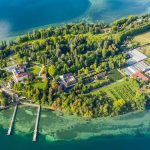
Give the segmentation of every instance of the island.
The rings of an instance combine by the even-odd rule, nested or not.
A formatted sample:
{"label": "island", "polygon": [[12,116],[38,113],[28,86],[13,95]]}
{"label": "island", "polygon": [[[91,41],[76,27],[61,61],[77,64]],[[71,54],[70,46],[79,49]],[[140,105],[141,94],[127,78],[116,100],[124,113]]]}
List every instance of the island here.
{"label": "island", "polygon": [[111,24],[106,24],[102,22],[92,23],[83,22],[66,24],[61,26],[52,26],[46,29],[33,30],[33,31],[21,36],[17,37],[16,41],[11,41],[8,43],[4,40],[0,46],[0,109],[21,102],[40,105],[45,108],[61,111],[61,112],[89,118],[103,117],[121,115],[129,112],[148,109],[150,105],[150,37],[150,13],[142,16],[131,16],[117,20]]}

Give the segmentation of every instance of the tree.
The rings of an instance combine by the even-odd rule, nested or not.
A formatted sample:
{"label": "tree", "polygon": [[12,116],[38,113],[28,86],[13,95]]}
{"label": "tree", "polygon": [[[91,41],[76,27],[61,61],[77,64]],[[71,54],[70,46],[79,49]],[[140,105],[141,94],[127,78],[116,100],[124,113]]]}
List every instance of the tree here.
{"label": "tree", "polygon": [[58,88],[58,84],[54,81],[52,81],[51,85],[52,89],[56,91]]}
{"label": "tree", "polygon": [[50,76],[51,75],[53,78],[55,76],[56,72],[56,67],[54,65],[50,65],[48,68],[48,72]]}
{"label": "tree", "polygon": [[2,106],[6,106],[6,100],[4,98],[0,100],[0,105]]}
{"label": "tree", "polygon": [[105,60],[107,54],[106,49],[102,49],[102,56]]}
{"label": "tree", "polygon": [[44,92],[41,100],[42,104],[45,104],[47,100],[47,97],[45,92]]}
{"label": "tree", "polygon": [[50,105],[52,105],[53,98],[51,92],[49,92],[48,97],[49,106]]}
{"label": "tree", "polygon": [[120,108],[124,106],[125,105],[125,101],[122,99],[114,101],[113,106],[116,108],[120,107],[118,108]]}
{"label": "tree", "polygon": [[2,92],[0,92],[0,106],[6,106],[7,104],[7,99],[8,99],[4,93]]}
{"label": "tree", "polygon": [[121,99],[114,101],[113,105],[114,109],[114,112],[117,114],[122,113],[124,107],[126,102],[122,99]]}
{"label": "tree", "polygon": [[38,88],[36,88],[34,96],[35,101],[40,102],[40,92]]}

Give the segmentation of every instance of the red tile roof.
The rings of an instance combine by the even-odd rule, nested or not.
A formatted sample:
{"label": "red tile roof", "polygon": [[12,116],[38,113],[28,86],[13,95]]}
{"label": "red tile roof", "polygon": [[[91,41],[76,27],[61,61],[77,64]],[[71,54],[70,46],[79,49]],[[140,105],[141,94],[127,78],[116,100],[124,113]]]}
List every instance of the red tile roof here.
{"label": "red tile roof", "polygon": [[18,74],[17,73],[16,78],[20,78],[28,75],[29,74],[25,72],[23,73]]}
{"label": "red tile roof", "polygon": [[145,75],[140,72],[138,72],[132,75],[133,78],[139,78],[143,80],[144,81],[148,81],[149,79],[149,78],[145,76]]}

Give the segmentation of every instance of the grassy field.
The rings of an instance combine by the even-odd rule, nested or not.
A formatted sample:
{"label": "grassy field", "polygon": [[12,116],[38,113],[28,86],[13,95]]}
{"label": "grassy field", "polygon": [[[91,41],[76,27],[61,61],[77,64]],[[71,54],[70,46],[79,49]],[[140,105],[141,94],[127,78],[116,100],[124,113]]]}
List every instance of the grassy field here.
{"label": "grassy field", "polygon": [[150,44],[150,31],[136,36],[135,36],[133,40],[140,43],[142,45]]}
{"label": "grassy field", "polygon": [[147,56],[148,56],[148,59],[146,61],[150,66],[150,45],[146,45],[142,47],[140,51]]}
{"label": "grassy field", "polygon": [[141,52],[147,56],[150,57],[150,45],[145,45],[147,46],[143,46],[141,49]]}
{"label": "grassy field", "polygon": [[139,42],[142,46],[141,51],[142,53],[149,57],[146,61],[149,65],[150,63],[150,31],[148,32],[146,32],[142,34],[135,36],[134,39],[135,42]]}
{"label": "grassy field", "polygon": [[45,82],[41,82],[43,81],[39,78],[40,79],[37,78],[32,84],[31,86],[34,88],[37,88],[43,90],[47,88],[47,83]]}
{"label": "grassy field", "polygon": [[122,99],[127,100],[128,100],[132,99],[135,95],[137,90],[138,90],[138,86],[137,82],[133,80],[128,80],[128,81],[125,79],[123,79],[121,80],[103,88],[98,91],[97,91],[92,94],[98,94],[99,91],[101,91],[107,94],[107,96],[113,99],[114,100]]}
{"label": "grassy field", "polygon": [[123,75],[116,69],[111,71],[110,72],[108,76],[109,79],[113,82],[115,82],[123,78]]}

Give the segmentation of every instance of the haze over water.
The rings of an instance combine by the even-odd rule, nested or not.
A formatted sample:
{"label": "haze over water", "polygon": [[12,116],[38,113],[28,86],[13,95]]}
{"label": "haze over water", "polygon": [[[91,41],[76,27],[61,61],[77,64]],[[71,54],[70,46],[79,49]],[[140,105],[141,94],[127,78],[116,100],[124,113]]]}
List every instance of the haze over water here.
{"label": "haze over water", "polygon": [[12,36],[18,34],[24,33],[24,32],[36,27],[48,25],[50,24],[70,22],[73,21],[85,20],[90,21],[103,20],[107,22],[110,22],[114,20],[124,16],[131,15],[140,14],[149,12],[150,4],[150,0],[0,0],[0,37],[1,39],[8,36]]}

